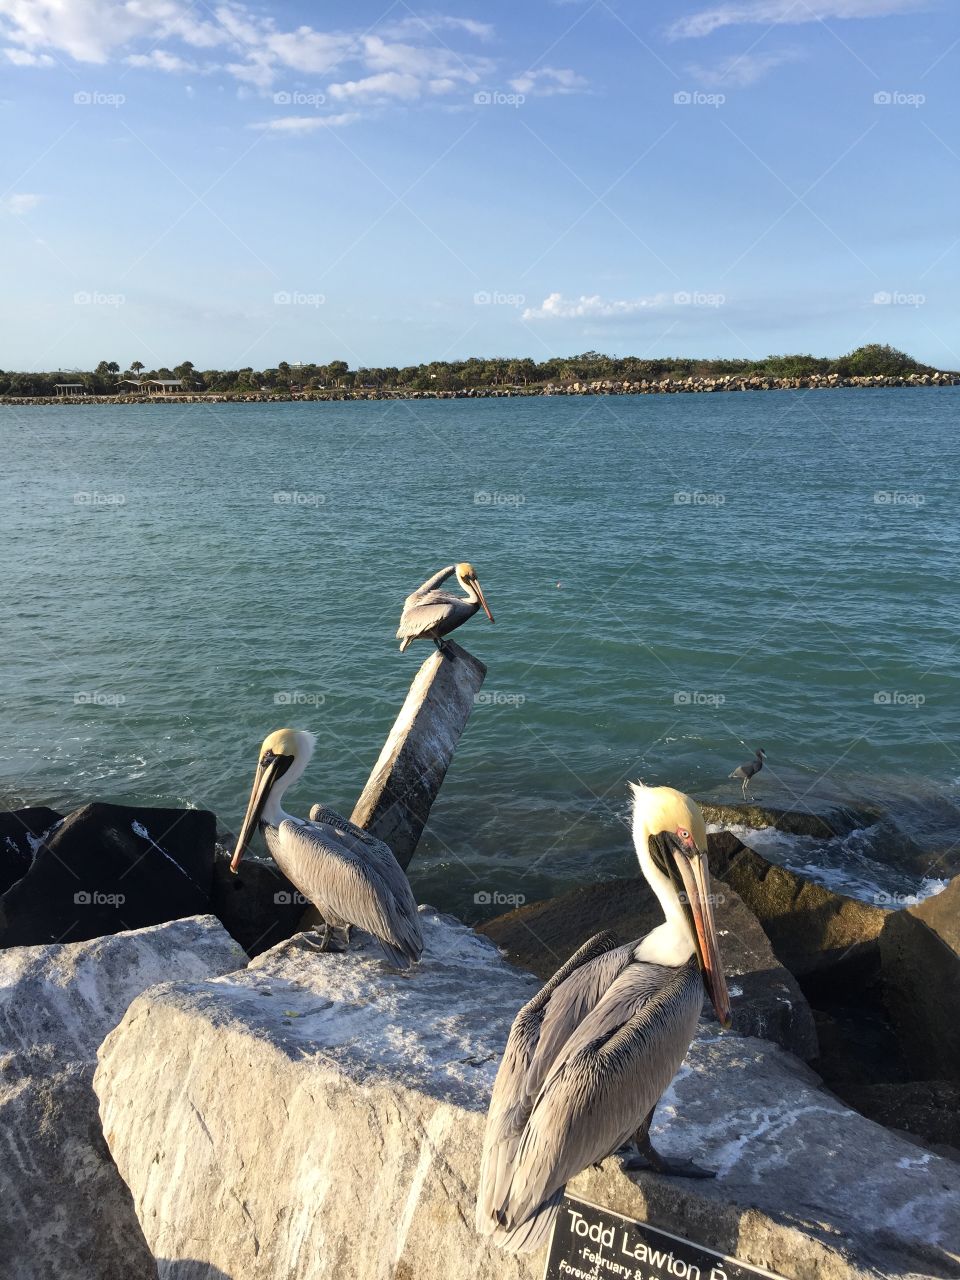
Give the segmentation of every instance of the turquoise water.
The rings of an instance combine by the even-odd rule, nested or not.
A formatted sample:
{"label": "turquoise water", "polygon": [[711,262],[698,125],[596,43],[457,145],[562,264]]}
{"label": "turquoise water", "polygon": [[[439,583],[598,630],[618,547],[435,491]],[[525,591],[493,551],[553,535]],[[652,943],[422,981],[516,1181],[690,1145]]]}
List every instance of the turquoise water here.
{"label": "turquoise water", "polygon": [[[426,649],[399,654],[393,637],[403,596],[436,569],[459,558],[474,561],[497,623],[477,617],[457,637],[488,664],[487,703],[476,708],[412,869],[418,896],[465,915],[490,913],[476,894],[537,897],[570,884],[633,870],[625,819],[627,778],[675,784],[707,799],[738,799],[727,773],[760,745],[769,757],[755,790],[764,804],[875,804],[934,857],[956,841],[960,768],[956,723],[960,612],[956,583],[960,535],[955,437],[960,391],[930,389],[645,397],[332,404],[0,408],[3,571],[1,684],[4,718],[0,787],[5,802],[74,805],[91,798],[210,806],[228,829],[240,821],[261,737],[286,722],[318,733],[317,756],[288,807],[302,813],[318,798],[349,813]],[[887,841],[882,850],[837,841],[819,854],[825,874],[864,892],[872,882],[909,889]]]}

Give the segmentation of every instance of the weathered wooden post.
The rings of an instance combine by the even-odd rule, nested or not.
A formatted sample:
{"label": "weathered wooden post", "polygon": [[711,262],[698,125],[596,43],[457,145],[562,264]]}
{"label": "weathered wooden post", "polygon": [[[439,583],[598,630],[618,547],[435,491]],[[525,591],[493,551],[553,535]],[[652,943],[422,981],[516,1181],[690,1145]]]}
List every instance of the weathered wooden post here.
{"label": "weathered wooden post", "polygon": [[351,817],[353,821],[387,843],[404,869],[409,864],[486,674],[486,665],[449,639],[445,641],[446,656],[436,651],[423,662]]}

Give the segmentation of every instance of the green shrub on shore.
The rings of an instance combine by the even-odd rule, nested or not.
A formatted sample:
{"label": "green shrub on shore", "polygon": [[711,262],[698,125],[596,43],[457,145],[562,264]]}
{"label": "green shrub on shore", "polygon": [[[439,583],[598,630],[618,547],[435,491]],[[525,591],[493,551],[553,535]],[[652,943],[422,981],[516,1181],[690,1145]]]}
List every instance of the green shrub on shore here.
{"label": "green shrub on shore", "polygon": [[181,379],[183,392],[233,393],[350,390],[454,391],[509,387],[535,388],[550,383],[611,381],[615,382],[756,375],[783,378],[830,374],[845,376],[903,376],[935,373],[935,369],[888,345],[874,343],[832,360],[807,354],[771,355],[761,360],[666,357],[648,358],[608,356],[594,351],[537,362],[530,358],[471,358],[461,361],[438,361],[417,366],[351,369],[345,361],[292,364],[281,361],[277,367],[258,371],[249,366],[236,370],[196,370],[192,362],[151,370],[135,360],[123,374],[116,362],[101,361],[94,371],[0,372],[0,396],[42,397],[55,395],[55,383],[81,382],[87,395],[111,395],[136,391],[125,379]]}

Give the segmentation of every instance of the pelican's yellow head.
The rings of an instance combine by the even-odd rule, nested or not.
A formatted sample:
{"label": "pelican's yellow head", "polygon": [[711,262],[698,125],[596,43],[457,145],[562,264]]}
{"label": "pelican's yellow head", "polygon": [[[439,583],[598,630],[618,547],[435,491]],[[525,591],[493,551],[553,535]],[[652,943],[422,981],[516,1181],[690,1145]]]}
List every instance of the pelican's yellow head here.
{"label": "pelican's yellow head", "polygon": [[488,606],[483,592],[478,580],[476,570],[470,562],[459,562],[455,567],[457,578],[472,600],[482,608],[491,623],[495,621]]}
{"label": "pelican's yellow head", "polygon": [[706,827],[700,807],[691,797],[669,786],[647,787],[640,783],[629,783],[634,799],[634,830],[641,822],[649,836],[668,835],[675,837],[679,843],[689,851],[698,851],[705,855],[707,848],[707,838]]}
{"label": "pelican's yellow head", "polygon": [[272,732],[265,738],[261,747],[251,795],[230,866],[231,871],[235,873],[245,850],[270,802],[278,808],[280,797],[285,789],[302,775],[312,755],[315,739],[313,735],[305,731],[286,728]]}

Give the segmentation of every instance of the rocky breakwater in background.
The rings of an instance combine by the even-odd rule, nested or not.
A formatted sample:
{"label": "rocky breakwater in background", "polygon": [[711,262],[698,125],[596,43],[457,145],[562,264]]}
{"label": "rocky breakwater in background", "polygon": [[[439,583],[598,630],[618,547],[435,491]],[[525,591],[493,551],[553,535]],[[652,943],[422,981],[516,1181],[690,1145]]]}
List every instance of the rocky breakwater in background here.
{"label": "rocky breakwater in background", "polygon": [[[104,1132],[163,1276],[225,1275],[235,1280],[282,1276],[287,1280],[540,1280],[544,1257],[503,1255],[473,1231],[473,1212],[485,1110],[512,1016],[539,984],[503,961],[489,941],[423,907],[424,963],[407,975],[392,973],[373,952],[358,945],[345,954],[318,954],[293,938],[236,972],[219,978],[155,987],[139,997],[101,1047],[95,1081]],[[821,1090],[810,1068],[771,1042],[720,1031],[704,1021],[687,1060],[658,1110],[653,1137],[668,1154],[692,1154],[721,1175],[713,1183],[624,1174],[615,1158],[573,1180],[569,1192],[799,1280],[958,1275],[950,1250],[960,1241],[960,1167],[908,1144]]]}
{"label": "rocky breakwater in background", "polygon": [[403,388],[318,388],[295,392],[271,391],[197,392],[186,394],[153,396],[131,395],[91,395],[71,397],[0,397],[0,405],[170,404],[199,403],[261,403],[283,401],[345,401],[350,400],[500,398],[565,395],[630,395],[741,392],[799,389],[942,387],[960,385],[960,373],[936,372],[931,374],[842,376],[838,374],[819,374],[791,377],[734,374],[634,380],[571,380],[532,386],[491,386],[449,390],[418,390]]}
{"label": "rocky breakwater in background", "polygon": [[100,1127],[92,1084],[97,1048],[140,992],[163,981],[191,982],[219,975],[247,962],[244,954],[213,917],[205,916],[77,943],[10,948],[0,951],[0,1272],[5,1280],[156,1280],[156,1264],[138,1223],[130,1193],[111,1160]]}

